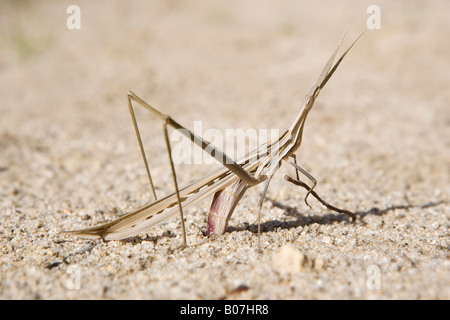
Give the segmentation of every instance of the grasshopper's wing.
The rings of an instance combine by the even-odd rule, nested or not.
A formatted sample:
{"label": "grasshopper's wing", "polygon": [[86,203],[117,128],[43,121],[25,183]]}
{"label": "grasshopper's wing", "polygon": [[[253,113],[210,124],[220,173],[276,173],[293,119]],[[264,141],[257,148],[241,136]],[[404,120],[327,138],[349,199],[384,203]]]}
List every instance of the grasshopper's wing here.
{"label": "grasshopper's wing", "polygon": [[[85,229],[69,231],[66,232],[82,238],[91,239],[119,240],[131,237],[145,231],[167,219],[177,213],[179,209],[176,194],[172,193],[164,198],[154,202],[135,211],[127,214],[111,222]],[[226,187],[240,178],[227,168],[222,168],[217,171],[188,185],[180,190],[180,195],[183,208],[187,208],[210,195]],[[250,161],[242,167],[249,173],[258,166],[259,161]]]}
{"label": "grasshopper's wing", "polygon": [[[142,207],[111,222],[81,230],[65,231],[82,238],[93,239],[103,238],[106,240],[118,240],[130,237],[147,230],[177,213],[179,209],[176,194],[173,193],[148,205]],[[224,168],[204,178],[194,182],[180,190],[180,195],[183,208],[186,208],[203,199],[207,196],[223,187],[224,182],[228,182],[233,175],[228,169]]]}

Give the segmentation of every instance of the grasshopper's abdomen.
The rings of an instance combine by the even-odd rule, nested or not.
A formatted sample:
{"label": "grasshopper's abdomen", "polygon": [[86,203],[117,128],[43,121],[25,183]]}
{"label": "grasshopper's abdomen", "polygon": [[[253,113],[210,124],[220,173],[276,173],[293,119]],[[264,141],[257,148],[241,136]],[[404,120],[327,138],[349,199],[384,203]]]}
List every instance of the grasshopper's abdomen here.
{"label": "grasshopper's abdomen", "polygon": [[207,235],[216,234],[223,234],[227,226],[229,220],[237,204],[244,194],[248,186],[249,185],[242,180],[238,180],[224,189],[219,191],[215,193],[210,209],[208,217],[207,230]]}

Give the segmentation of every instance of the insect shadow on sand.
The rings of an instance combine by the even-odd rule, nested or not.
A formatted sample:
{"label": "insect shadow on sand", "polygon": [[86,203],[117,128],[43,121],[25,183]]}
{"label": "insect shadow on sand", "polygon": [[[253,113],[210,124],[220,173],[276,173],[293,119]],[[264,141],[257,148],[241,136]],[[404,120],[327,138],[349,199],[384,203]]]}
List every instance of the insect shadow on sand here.
{"label": "insect shadow on sand", "polygon": [[[366,225],[364,218],[369,215],[381,216],[395,210],[407,210],[415,208],[419,208],[424,209],[441,205],[447,203],[443,201],[428,202],[422,205],[406,204],[393,205],[383,208],[373,207],[365,211],[355,211],[356,220],[352,222],[352,218],[345,214],[328,213],[322,214],[306,215],[300,212],[297,207],[285,205],[277,201],[266,198],[273,204],[271,206],[284,210],[286,216],[290,216],[295,218],[294,220],[282,221],[276,219],[261,223],[261,233],[270,232],[280,229],[291,229],[315,224],[328,225],[345,221],[350,224],[355,223],[361,223],[362,225]],[[227,227],[227,232],[240,231],[248,230],[254,233],[257,233],[257,224],[248,224],[244,226],[234,227]]]}

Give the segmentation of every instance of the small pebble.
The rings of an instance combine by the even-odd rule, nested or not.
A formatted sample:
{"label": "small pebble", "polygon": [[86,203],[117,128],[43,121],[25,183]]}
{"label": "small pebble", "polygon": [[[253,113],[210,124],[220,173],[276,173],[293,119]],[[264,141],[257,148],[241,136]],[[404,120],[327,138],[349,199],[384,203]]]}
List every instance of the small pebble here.
{"label": "small pebble", "polygon": [[277,252],[272,256],[272,262],[275,269],[280,272],[284,272],[290,274],[307,271],[308,267],[307,258],[304,253],[291,244],[286,244]]}

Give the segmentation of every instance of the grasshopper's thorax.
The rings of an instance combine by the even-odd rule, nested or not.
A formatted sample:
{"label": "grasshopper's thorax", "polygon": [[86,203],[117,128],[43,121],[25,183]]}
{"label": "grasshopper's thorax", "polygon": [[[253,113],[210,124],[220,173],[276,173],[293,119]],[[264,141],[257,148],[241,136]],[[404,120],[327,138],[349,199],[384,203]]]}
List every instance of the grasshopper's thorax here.
{"label": "grasshopper's thorax", "polygon": [[300,146],[302,141],[302,137],[304,126],[307,116],[312,108],[314,104],[316,98],[320,91],[320,87],[314,86],[310,94],[308,94],[301,108],[294,119],[289,126],[287,130],[290,134],[291,138],[291,143],[287,147],[288,149],[285,156],[290,156],[295,153]]}

